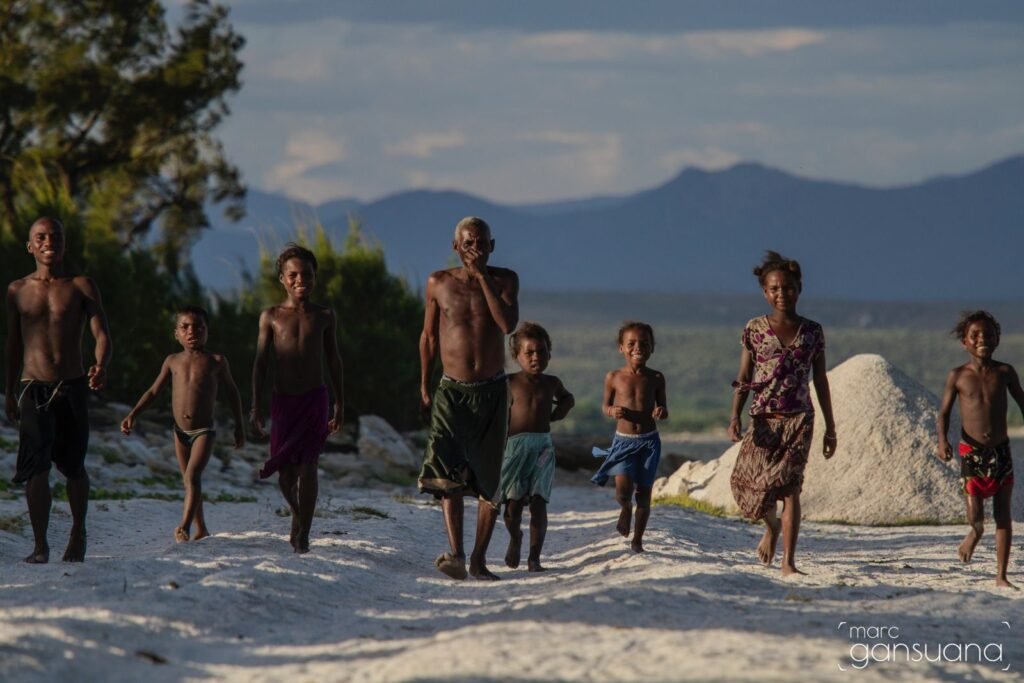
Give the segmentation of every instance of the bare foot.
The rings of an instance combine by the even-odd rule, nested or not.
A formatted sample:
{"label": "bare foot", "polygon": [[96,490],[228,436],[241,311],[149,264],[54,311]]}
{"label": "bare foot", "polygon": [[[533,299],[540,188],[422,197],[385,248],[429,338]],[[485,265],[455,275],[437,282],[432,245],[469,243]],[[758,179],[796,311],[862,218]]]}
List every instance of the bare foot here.
{"label": "bare foot", "polygon": [[645,551],[642,544],[642,539],[634,538],[630,546],[632,552],[637,553],[641,553]]}
{"label": "bare foot", "polygon": [[292,510],[291,519],[291,525],[289,542],[295,552],[298,552],[298,541],[301,529],[300,522],[296,513]]}
{"label": "bare foot", "polygon": [[784,563],[781,568],[781,572],[783,576],[798,575],[806,575],[806,573],[798,569],[792,564],[788,564]]}
{"label": "bare foot", "polygon": [[47,544],[42,546],[36,546],[30,554],[24,558],[24,562],[32,564],[43,564],[48,563],[49,557],[49,548]]}
{"label": "bare foot", "polygon": [[958,548],[958,556],[962,563],[969,563],[973,557],[973,553],[981,538],[982,534],[972,527],[969,530],[963,541]]}
{"label": "bare foot", "polygon": [[175,528],[174,535],[176,543],[181,543],[189,541],[190,537],[188,531],[181,527]]}
{"label": "bare foot", "polygon": [[485,565],[481,564],[478,565],[471,563],[469,569],[469,575],[478,580],[485,581],[496,581],[500,580],[500,577],[491,572]]}
{"label": "bare foot", "polygon": [[1008,588],[1015,590],[1019,590],[1016,586],[1009,582],[1005,576],[995,578],[997,587]]}
{"label": "bare foot", "polygon": [[510,568],[516,568],[520,565],[521,545],[523,534],[521,530],[518,534],[512,534],[509,543],[505,558],[505,564]]}
{"label": "bare foot", "polygon": [[195,536],[192,537],[192,540],[199,540],[210,536],[211,535],[208,529],[204,527],[198,527]]}
{"label": "bare foot", "polygon": [[768,566],[773,563],[777,545],[781,524],[781,520],[775,519],[773,524],[766,520],[766,528],[763,536],[757,548],[757,555],[762,564]]}
{"label": "bare foot", "polygon": [[295,553],[304,554],[310,552],[309,532],[304,533],[300,531],[295,543],[294,550]]}
{"label": "bare foot", "polygon": [[84,562],[86,551],[86,530],[77,531],[73,530],[71,532],[66,550],[62,559],[66,562]]}
{"label": "bare foot", "polygon": [[528,559],[528,572],[537,573],[547,571],[547,569],[541,565],[539,560]]}
{"label": "bare foot", "polygon": [[632,518],[632,509],[631,505],[624,505],[621,510],[616,527],[618,533],[624,537],[628,537],[630,533],[631,522]]}
{"label": "bare foot", "polygon": [[467,571],[465,565],[465,559],[455,556],[447,552],[439,555],[435,562],[435,566],[444,574],[455,580],[464,580],[467,576]]}

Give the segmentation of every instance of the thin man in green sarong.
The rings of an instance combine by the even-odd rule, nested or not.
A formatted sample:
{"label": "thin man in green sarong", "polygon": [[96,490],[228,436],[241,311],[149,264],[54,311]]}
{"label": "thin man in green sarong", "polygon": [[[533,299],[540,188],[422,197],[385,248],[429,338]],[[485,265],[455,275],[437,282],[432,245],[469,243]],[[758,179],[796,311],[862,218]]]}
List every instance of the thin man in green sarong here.
{"label": "thin man in green sarong", "polygon": [[[512,270],[486,265],[495,244],[488,223],[477,217],[466,217],[456,225],[453,246],[463,266],[433,273],[427,281],[425,318],[419,346],[421,365],[421,398],[424,411],[430,411],[431,425],[423,465],[418,482],[420,491],[431,493],[440,498],[450,549],[434,562],[441,572],[454,579],[466,579],[467,571],[463,538],[464,496],[478,496],[476,537],[467,573],[482,581],[499,579],[487,569],[485,556],[498,514],[500,471],[507,432],[508,391],[504,368],[504,341],[518,323],[518,275]],[[433,396],[429,385],[439,348],[443,377]]]}

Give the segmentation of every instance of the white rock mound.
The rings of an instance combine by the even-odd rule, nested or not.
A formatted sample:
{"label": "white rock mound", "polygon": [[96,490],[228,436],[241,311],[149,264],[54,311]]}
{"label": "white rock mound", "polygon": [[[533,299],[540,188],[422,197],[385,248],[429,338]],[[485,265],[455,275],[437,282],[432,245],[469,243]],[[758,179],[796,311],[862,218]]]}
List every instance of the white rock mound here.
{"label": "white rock mound", "polygon": [[[960,523],[964,520],[964,500],[959,491],[959,462],[943,463],[935,457],[936,445],[935,424],[939,402],[936,396],[878,355],[865,354],[852,357],[828,373],[839,444],[837,454],[828,462],[821,456],[824,424],[815,396],[816,415],[813,440],[801,498],[803,518],[811,520],[845,522],[859,524],[887,524],[920,520]],[[740,447],[736,443],[715,461],[686,463],[670,477],[656,481],[654,496],[686,494],[738,513],[728,482]],[[1017,492],[1014,502],[1014,520],[1024,519],[1024,494]],[[949,434],[955,448],[961,430],[955,409]],[[1015,454],[1015,471],[1020,479],[1024,459]]]}

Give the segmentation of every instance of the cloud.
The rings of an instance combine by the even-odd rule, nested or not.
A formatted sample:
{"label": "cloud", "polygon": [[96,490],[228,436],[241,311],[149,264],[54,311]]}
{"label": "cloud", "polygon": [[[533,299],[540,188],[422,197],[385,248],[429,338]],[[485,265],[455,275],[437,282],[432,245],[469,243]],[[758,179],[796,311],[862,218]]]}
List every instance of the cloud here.
{"label": "cloud", "polygon": [[742,160],[741,156],[733,152],[717,147],[705,147],[703,148],[685,148],[668,151],[661,155],[658,160],[659,165],[668,172],[675,172],[686,167],[694,167],[706,170],[719,170],[730,167]]}
{"label": "cloud", "polygon": [[[289,133],[285,145],[285,158],[264,174],[264,181],[269,190],[284,190],[288,195],[314,202],[338,196],[342,186],[337,177],[324,177],[323,168],[338,168],[338,177],[342,169],[338,164],[346,158],[345,145],[337,137],[323,130],[306,128]],[[306,173],[311,173],[313,177],[307,177]]]}
{"label": "cloud", "polygon": [[409,156],[424,159],[430,157],[435,151],[440,150],[464,147],[467,143],[467,137],[460,131],[450,131],[446,133],[418,134],[398,143],[385,145],[385,153],[394,156]]}
{"label": "cloud", "polygon": [[623,156],[623,142],[620,134],[554,129],[525,133],[520,136],[523,141],[540,142],[563,148],[554,150],[553,158],[548,161],[550,168],[558,173],[576,177],[597,186],[603,186],[615,180],[619,174]]}
{"label": "cloud", "polygon": [[778,29],[738,31],[710,31],[685,34],[684,39],[691,52],[696,56],[707,58],[716,58],[737,55],[745,57],[756,57],[775,52],[787,52],[824,42],[827,36],[823,32],[800,28],[782,28]]}

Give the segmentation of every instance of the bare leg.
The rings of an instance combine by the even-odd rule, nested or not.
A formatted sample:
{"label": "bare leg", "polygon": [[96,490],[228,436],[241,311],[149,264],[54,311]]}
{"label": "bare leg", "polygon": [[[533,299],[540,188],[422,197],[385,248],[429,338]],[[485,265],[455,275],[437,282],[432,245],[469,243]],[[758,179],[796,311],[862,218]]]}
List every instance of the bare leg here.
{"label": "bare leg", "polygon": [[213,440],[209,434],[204,434],[195,440],[187,457],[187,464],[183,474],[185,489],[185,494],[183,516],[180,526],[186,533],[190,530],[193,519],[197,521],[197,529],[193,539],[197,540],[210,535],[201,514],[202,502],[202,492],[201,475],[211,456]]}
{"label": "bare leg", "polygon": [[28,563],[47,563],[49,558],[49,549],[47,539],[49,516],[52,503],[49,481],[49,471],[32,476],[28,481],[26,487],[26,497],[30,519],[34,537],[34,550],[23,560]]}
{"label": "bare leg", "polygon": [[86,554],[86,539],[87,535],[85,523],[88,506],[88,498],[90,482],[86,473],[80,479],[67,480],[66,484],[72,517],[72,526],[63,560],[67,562],[83,562]]}
{"label": "bare leg", "polygon": [[185,490],[185,501],[183,505],[183,519],[179,525],[174,531],[174,538],[177,543],[187,542],[190,538],[190,522],[185,521],[190,519],[188,512],[188,488],[186,475],[190,452],[190,447],[182,443],[176,434],[173,438],[176,458]]}
{"label": "bare leg", "polygon": [[536,495],[531,498],[529,507],[531,516],[530,521],[530,543],[528,561],[528,572],[541,572],[547,570],[540,564],[540,556],[546,535],[547,523],[546,501],[541,497]]}
{"label": "bare leg", "polygon": [[958,556],[962,562],[967,563],[971,561],[974,551],[984,532],[984,507],[983,500],[980,496],[968,495],[966,499],[967,513],[967,520],[970,528],[958,549]]}
{"label": "bare leg", "polygon": [[642,541],[651,510],[651,489],[642,489],[638,487],[636,491],[636,502],[635,525],[633,537],[631,544],[631,550],[636,553],[644,552]]}
{"label": "bare leg", "polygon": [[627,475],[615,475],[616,499],[619,504],[621,509],[616,528],[619,534],[625,537],[629,536],[632,517],[633,480]]}
{"label": "bare leg", "polygon": [[993,501],[996,530],[995,534],[996,538],[997,573],[996,580],[997,586],[1017,589],[1007,578],[1007,571],[1012,541],[1012,526],[1011,507],[1012,487],[1005,486],[996,493]]}
{"label": "bare leg", "polygon": [[523,535],[521,528],[522,516],[525,500],[509,500],[505,505],[504,521],[510,536],[509,543],[505,558],[505,564],[510,568],[515,568],[519,566],[521,554],[521,547]]}
{"label": "bare leg", "polygon": [[783,551],[782,565],[781,569],[784,576],[804,573],[795,567],[795,550],[800,526],[801,510],[799,494],[795,493],[785,497],[782,521]]}
{"label": "bare leg", "polygon": [[297,466],[289,464],[281,467],[279,471],[279,487],[289,507],[291,515],[290,543],[294,551],[298,553],[298,539],[301,527],[298,499],[298,470]]}
{"label": "bare leg", "polygon": [[454,579],[460,580],[465,579],[467,575],[463,542],[464,501],[461,492],[441,497],[441,503],[443,516],[451,552],[442,553],[434,563],[441,572]]}
{"label": "bare leg", "polygon": [[763,536],[757,548],[757,555],[762,564],[768,566],[773,563],[777,545],[779,534],[781,527],[781,523],[777,516],[774,504],[766,513],[764,520],[766,528]]}
{"label": "bare leg", "polygon": [[498,516],[498,508],[483,500],[478,500],[478,508],[476,530],[476,536],[473,550],[470,557],[469,574],[479,580],[487,580],[491,581],[498,580],[498,576],[489,571],[486,566],[486,553]]}
{"label": "bare leg", "polygon": [[298,504],[300,527],[297,543],[296,552],[301,553],[310,552],[309,539],[318,496],[318,478],[317,463],[302,463],[298,467]]}

